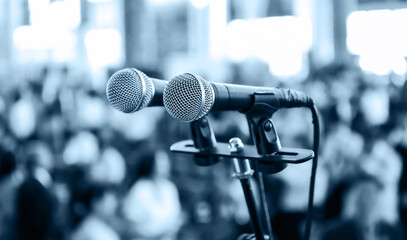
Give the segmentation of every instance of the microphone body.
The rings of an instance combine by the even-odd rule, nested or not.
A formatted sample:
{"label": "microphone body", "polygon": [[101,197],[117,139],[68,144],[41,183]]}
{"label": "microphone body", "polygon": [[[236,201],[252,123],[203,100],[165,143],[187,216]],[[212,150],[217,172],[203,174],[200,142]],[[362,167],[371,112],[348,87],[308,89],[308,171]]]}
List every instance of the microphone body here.
{"label": "microphone body", "polygon": [[167,112],[175,118],[185,122],[189,122],[197,120],[203,117],[210,111],[224,111],[231,110],[243,112],[250,110],[254,103],[255,99],[255,95],[263,95],[261,102],[271,106],[277,109],[281,108],[300,107],[314,105],[312,99],[302,92],[289,89],[271,88],[231,84],[211,83],[196,75],[188,73],[176,76],[170,82],[163,80],[150,78],[140,71],[134,68],[127,68],[118,71],[112,75],[107,84],[106,89],[107,98],[110,104],[116,109],[125,113],[130,113],[138,111],[146,107],[159,106],[165,106]]}
{"label": "microphone body", "polygon": [[156,106],[163,106],[163,92],[168,83],[168,81],[150,78],[142,72],[134,68],[127,68],[118,71],[111,76],[107,83],[106,90],[107,99],[114,108],[125,113],[130,113],[138,111],[145,107]]}
{"label": "microphone body", "polygon": [[179,120],[186,122],[194,121],[204,116],[210,111],[226,111],[231,110],[243,112],[249,111],[255,101],[255,95],[263,95],[262,99],[262,103],[269,105],[276,109],[285,108],[313,106],[313,100],[303,92],[287,89],[259,87],[231,84],[211,83],[196,75],[187,73],[174,77],[168,84],[164,91],[164,105],[171,116]]}
{"label": "microphone body", "polygon": [[211,111],[216,111],[233,110],[243,112],[249,110],[254,103],[254,94],[263,95],[270,95],[269,104],[273,104],[277,108],[305,107],[313,103],[312,99],[302,92],[290,89],[272,88],[239,85],[231,84],[211,83],[214,93],[215,99]]}
{"label": "microphone body", "polygon": [[163,96],[164,90],[168,83],[168,81],[163,80],[154,78],[150,78],[154,86],[155,90],[155,91],[152,98],[147,106],[147,107],[158,106],[164,106],[163,101]]}

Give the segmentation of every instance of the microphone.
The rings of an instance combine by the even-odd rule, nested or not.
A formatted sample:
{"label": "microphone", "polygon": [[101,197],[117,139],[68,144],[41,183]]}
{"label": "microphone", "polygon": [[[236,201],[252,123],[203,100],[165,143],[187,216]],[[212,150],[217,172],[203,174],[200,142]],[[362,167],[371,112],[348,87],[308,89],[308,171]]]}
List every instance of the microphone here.
{"label": "microphone", "polygon": [[125,113],[132,113],[140,110],[146,107],[155,106],[163,106],[163,93],[168,81],[150,78],[142,72],[134,68],[127,68],[118,71],[111,76],[106,85],[106,93],[109,103],[116,109]]}
{"label": "microphone", "polygon": [[277,109],[283,108],[302,107],[308,107],[313,106],[313,100],[303,92],[288,89],[272,88],[239,85],[233,84],[211,83],[205,80],[201,77],[190,73],[185,73],[172,78],[164,90],[163,98],[164,106],[169,114],[180,121],[189,122],[197,120],[208,114],[211,111],[219,111],[234,110],[242,112],[249,111],[255,100],[255,95],[266,95],[266,99],[264,103],[272,106]]}

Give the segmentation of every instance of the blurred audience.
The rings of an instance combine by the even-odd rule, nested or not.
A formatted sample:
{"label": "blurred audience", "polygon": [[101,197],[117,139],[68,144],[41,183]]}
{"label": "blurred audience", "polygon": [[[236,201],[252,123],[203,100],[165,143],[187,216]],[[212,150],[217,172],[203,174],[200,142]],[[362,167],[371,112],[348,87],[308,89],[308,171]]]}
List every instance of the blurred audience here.
{"label": "blurred audience", "polygon": [[[128,115],[116,111],[107,104],[105,93],[80,80],[77,68],[64,66],[48,66],[36,76],[30,76],[25,83],[0,90],[0,233],[1,239],[23,239],[29,233],[39,239],[102,239],[102,235],[107,239],[234,239],[238,233],[251,231],[243,196],[237,192],[239,184],[230,179],[231,167],[226,160],[211,167],[196,167],[190,157],[170,154],[166,151],[173,142],[188,138],[188,125],[174,121],[162,108],[153,108]],[[392,239],[403,239],[407,228],[407,149],[407,113],[405,109],[407,84],[400,88],[387,81],[380,82],[348,64],[334,64],[313,70],[302,83],[275,82],[264,68],[264,64],[253,61],[249,63],[231,64],[228,73],[216,81],[251,85],[278,86],[303,90],[314,99],[320,111],[322,124],[320,156],[315,199],[316,211],[313,237],[324,239],[378,239],[385,237]],[[310,167],[310,163],[292,166],[280,173],[264,178],[275,235],[281,239],[290,234],[292,240],[302,238],[306,213]],[[283,146],[310,148],[312,143],[311,120],[305,111],[290,110],[277,112],[273,119]],[[248,145],[251,141],[244,115],[234,112],[221,113],[209,115],[218,140],[224,142],[233,137],[240,137]],[[256,73],[255,84],[250,78],[252,72]],[[44,213],[39,217],[36,209],[41,209]],[[345,236],[336,232],[350,234]],[[29,226],[30,221],[37,222]]]}
{"label": "blurred audience", "polygon": [[73,240],[95,240],[99,239],[110,240],[117,240],[121,239],[118,233],[109,224],[110,219],[114,216],[117,205],[117,200],[113,192],[108,189],[106,185],[91,183],[81,183],[87,185],[81,195],[75,203],[75,209],[81,213],[82,218],[75,229],[73,231],[71,238]]}
{"label": "blurred audience", "polygon": [[16,195],[15,208],[15,216],[11,223],[11,226],[5,231],[9,231],[5,235],[3,239],[18,240],[23,240],[28,239],[39,240],[64,239],[55,221],[55,210],[56,208],[54,199],[48,190],[36,179],[29,177],[20,185]]}
{"label": "blurred audience", "polygon": [[131,187],[123,201],[122,212],[123,216],[129,223],[129,233],[132,239],[145,239],[166,240],[177,239],[177,234],[182,222],[181,207],[176,186],[169,180],[170,164],[167,154],[162,151],[156,151],[153,149],[144,149],[144,153],[135,153],[134,166],[130,170],[133,180]]}
{"label": "blurred audience", "polygon": [[327,240],[342,239],[403,239],[401,229],[399,225],[390,223],[386,220],[383,214],[383,209],[380,205],[380,192],[383,191],[383,185],[370,175],[354,181],[348,192],[346,193],[343,205],[344,209],[340,218],[336,219],[330,226],[327,226],[321,239]]}
{"label": "blurred audience", "polygon": [[18,176],[16,168],[16,162],[14,154],[10,152],[0,149],[0,225],[2,226],[0,229],[0,240],[2,236],[8,234],[7,231],[11,226],[11,221],[15,214],[14,208],[14,204],[16,197],[16,193],[22,179]]}

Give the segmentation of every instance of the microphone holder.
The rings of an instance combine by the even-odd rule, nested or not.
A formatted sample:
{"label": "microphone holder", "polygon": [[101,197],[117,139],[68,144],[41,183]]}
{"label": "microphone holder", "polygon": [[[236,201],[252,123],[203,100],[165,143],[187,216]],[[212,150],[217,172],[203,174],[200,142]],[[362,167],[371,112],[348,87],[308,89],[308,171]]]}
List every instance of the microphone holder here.
{"label": "microphone holder", "polygon": [[205,158],[222,157],[228,159],[236,158],[241,159],[249,159],[255,161],[261,161],[263,165],[272,164],[297,164],[305,162],[313,158],[314,154],[313,150],[294,148],[286,148],[282,147],[279,152],[278,152],[264,156],[257,153],[256,147],[252,145],[245,145],[244,153],[240,154],[230,153],[228,143],[224,143],[220,142],[216,143],[212,149],[206,149],[202,150],[195,147],[193,140],[185,140],[174,143],[169,149],[173,152],[189,154],[193,154],[195,163],[201,166],[208,166],[217,162],[219,160],[211,160],[197,163],[196,158],[200,161]]}
{"label": "microphone holder", "polygon": [[247,117],[248,122],[252,137],[255,145],[246,145],[243,151],[238,154],[229,152],[229,143],[216,142],[216,138],[210,123],[209,119],[205,116],[200,119],[190,123],[192,139],[185,140],[174,143],[169,149],[174,152],[190,154],[194,155],[194,161],[197,165],[204,166],[208,166],[218,162],[219,157],[230,159],[234,158],[243,159],[248,159],[259,162],[263,172],[272,174],[283,170],[287,164],[296,164],[306,162],[314,157],[314,152],[308,149],[292,148],[288,148],[282,147],[273,123],[271,117],[278,109],[268,104],[264,104],[262,98],[269,98],[269,95],[255,94],[255,102],[249,111],[245,112]]}
{"label": "microphone holder", "polygon": [[[209,119],[205,116],[198,120],[191,122],[190,124],[192,139],[192,143],[190,140],[187,145],[195,149],[199,149],[199,151],[195,153],[193,159],[195,163],[200,166],[209,166],[214,164],[220,161],[216,155],[208,155],[206,154],[216,147],[217,143],[216,138],[210,123]],[[185,153],[190,153],[189,151]],[[183,149],[183,147],[180,148]]]}
{"label": "microphone holder", "polygon": [[296,164],[306,162],[314,157],[314,151],[307,149],[281,147],[280,140],[274,127],[271,117],[277,110],[277,109],[267,104],[261,103],[261,99],[259,104],[255,104],[246,114],[253,140],[256,145],[246,145],[243,151],[238,154],[230,152],[229,143],[217,142],[216,138],[209,120],[206,116],[190,123],[192,139],[189,139],[177,142],[171,145],[170,150],[174,152],[190,154],[194,155],[194,162],[200,166],[209,166],[218,162],[220,157],[227,158],[249,159],[254,161],[258,161],[263,168],[262,171],[269,173],[276,173],[284,169],[287,164]]}
{"label": "microphone holder", "polygon": [[[250,159],[255,165],[255,169],[257,171],[257,180],[261,188],[264,189],[262,173],[271,174],[277,173],[285,169],[288,164],[298,164],[311,160],[314,156],[314,151],[307,149],[281,147],[281,144],[277,132],[271,119],[272,115],[278,110],[279,102],[275,97],[275,103],[270,104],[270,95],[266,94],[256,93],[254,96],[254,103],[250,109],[245,112],[253,141],[255,145],[246,145],[239,151],[231,151],[229,143],[217,142],[209,120],[206,116],[190,123],[192,139],[185,140],[174,143],[169,149],[173,152],[191,154],[194,156],[194,162],[200,166],[209,166],[218,162],[220,157],[232,160],[236,163],[248,162]],[[268,229],[268,236],[264,234],[257,213],[252,190],[250,186],[249,178],[252,173],[240,175],[236,171],[235,175],[241,181],[249,211],[256,240],[271,239],[272,235],[269,221],[268,210],[264,191],[260,191],[263,210]]]}

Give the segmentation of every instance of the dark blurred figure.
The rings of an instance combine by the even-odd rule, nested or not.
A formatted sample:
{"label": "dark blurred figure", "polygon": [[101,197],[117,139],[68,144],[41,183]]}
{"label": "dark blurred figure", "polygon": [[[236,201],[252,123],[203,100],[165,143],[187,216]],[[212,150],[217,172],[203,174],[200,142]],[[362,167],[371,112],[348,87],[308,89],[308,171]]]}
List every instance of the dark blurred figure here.
{"label": "dark blurred figure", "polygon": [[0,150],[0,180],[2,180],[8,176],[14,171],[16,167],[16,163],[14,154],[8,151]]}
{"label": "dark blurred figure", "polygon": [[399,208],[401,221],[403,222],[404,233],[407,234],[407,136],[406,132],[407,128],[406,129],[402,131],[402,137],[403,139],[398,143],[397,144],[396,149],[401,156],[403,161],[402,172],[402,173],[399,186],[399,192],[400,204]]}
{"label": "dark blurred figure", "polygon": [[101,239],[106,240],[120,240],[119,234],[109,225],[109,219],[111,219],[114,214],[117,205],[114,196],[107,185],[86,181],[81,183],[84,185],[83,190],[79,193],[77,193],[74,205],[74,209],[77,215],[81,217],[70,238],[73,240],[97,240]]}
{"label": "dark blurred figure", "polygon": [[0,227],[0,239],[4,239],[2,236],[6,233],[11,224],[11,220],[14,214],[14,206],[16,191],[18,187],[19,183],[19,179],[15,177],[16,162],[15,157],[13,153],[0,149]]}
{"label": "dark blurred figure", "polygon": [[27,178],[21,185],[17,193],[15,218],[13,222],[13,226],[9,228],[3,239],[18,240],[56,240],[62,238],[57,229],[55,224],[54,211],[54,202],[48,190],[37,180],[33,178]]}
{"label": "dark blurred figure", "polygon": [[168,240],[175,239],[182,222],[181,215],[181,207],[179,199],[178,190],[173,182],[169,179],[170,169],[170,163],[167,154],[162,151],[155,151],[151,144],[145,146],[141,146],[130,161],[135,160],[135,162],[131,168],[128,176],[132,178],[129,191],[124,198],[121,212],[125,220],[128,224],[129,235],[130,239],[157,240]]}
{"label": "dark blurred figure", "polygon": [[345,208],[341,218],[332,224],[330,227],[328,226],[321,239],[326,240],[334,240],[338,239],[357,240],[394,239],[403,239],[401,229],[399,226],[392,225],[381,218],[378,202],[379,200],[379,196],[378,192],[382,190],[383,187],[379,181],[372,177],[366,176],[356,181],[345,196],[344,203]]}

